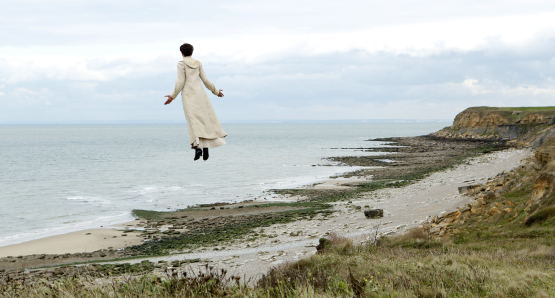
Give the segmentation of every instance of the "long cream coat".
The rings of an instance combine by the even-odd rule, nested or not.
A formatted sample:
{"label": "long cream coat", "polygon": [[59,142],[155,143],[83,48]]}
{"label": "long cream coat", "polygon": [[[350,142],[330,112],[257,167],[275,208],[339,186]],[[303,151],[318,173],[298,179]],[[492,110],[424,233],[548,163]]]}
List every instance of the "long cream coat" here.
{"label": "long cream coat", "polygon": [[222,128],[209,99],[200,81],[215,95],[219,95],[219,90],[207,78],[200,61],[195,60],[190,56],[186,56],[177,65],[177,79],[174,90],[170,95],[174,100],[181,91],[184,112],[187,123],[191,147],[196,147],[199,143],[199,138],[212,139],[222,138],[228,135]]}

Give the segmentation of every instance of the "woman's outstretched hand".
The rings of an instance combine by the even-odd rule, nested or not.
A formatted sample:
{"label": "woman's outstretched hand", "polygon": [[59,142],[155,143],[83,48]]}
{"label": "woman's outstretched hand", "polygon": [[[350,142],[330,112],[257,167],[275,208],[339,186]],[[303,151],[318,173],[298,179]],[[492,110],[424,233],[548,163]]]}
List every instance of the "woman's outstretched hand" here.
{"label": "woman's outstretched hand", "polygon": [[166,105],[172,102],[173,98],[170,96],[168,95],[164,96],[168,98],[166,102],[163,104]]}
{"label": "woman's outstretched hand", "polygon": [[220,89],[219,88],[219,92],[218,97],[222,97],[225,95],[221,92],[224,90]]}

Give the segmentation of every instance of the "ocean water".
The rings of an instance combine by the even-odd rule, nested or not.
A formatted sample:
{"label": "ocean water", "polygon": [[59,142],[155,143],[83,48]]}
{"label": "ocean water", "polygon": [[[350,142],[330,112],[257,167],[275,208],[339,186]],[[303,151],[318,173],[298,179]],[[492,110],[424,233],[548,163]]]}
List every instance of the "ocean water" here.
{"label": "ocean water", "polygon": [[227,145],[210,150],[209,161],[193,161],[194,151],[189,148],[186,124],[121,125],[0,125],[0,233],[0,246],[8,245],[57,234],[129,221],[133,219],[131,209],[174,210],[201,203],[232,202],[255,198],[273,199],[266,190],[296,187],[322,180],[334,174],[355,170],[349,167],[333,166],[322,158],[334,156],[380,154],[351,149],[338,149],[379,146],[381,142],[365,141],[371,138],[428,134],[451,124],[446,122],[371,122],[367,123],[275,123],[223,124],[227,134]]}

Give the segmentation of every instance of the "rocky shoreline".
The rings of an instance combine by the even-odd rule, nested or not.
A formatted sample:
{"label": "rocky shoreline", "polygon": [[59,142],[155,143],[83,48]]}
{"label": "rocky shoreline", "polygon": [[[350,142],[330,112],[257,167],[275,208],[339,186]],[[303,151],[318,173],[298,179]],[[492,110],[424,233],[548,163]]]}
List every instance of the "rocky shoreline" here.
{"label": "rocky shoreline", "polygon": [[328,160],[342,163],[350,166],[373,167],[380,167],[382,168],[364,169],[352,172],[342,175],[344,177],[354,177],[359,176],[366,177],[370,177],[374,180],[397,179],[405,178],[415,174],[444,169],[461,162],[465,158],[478,154],[505,149],[512,147],[505,142],[497,140],[485,140],[438,138],[432,135],[427,136],[373,139],[368,141],[382,141],[387,145],[373,148],[360,148],[358,149],[367,152],[383,152],[388,154],[372,156],[333,157]]}

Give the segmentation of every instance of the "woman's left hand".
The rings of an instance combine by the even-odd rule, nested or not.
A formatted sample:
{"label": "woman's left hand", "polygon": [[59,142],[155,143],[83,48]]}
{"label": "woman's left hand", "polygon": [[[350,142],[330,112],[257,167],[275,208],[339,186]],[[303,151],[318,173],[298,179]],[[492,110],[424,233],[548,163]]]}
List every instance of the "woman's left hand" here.
{"label": "woman's left hand", "polygon": [[220,89],[219,88],[219,92],[218,97],[222,97],[225,95],[221,92],[224,90]]}
{"label": "woman's left hand", "polygon": [[168,98],[166,102],[163,104],[166,105],[172,102],[173,98],[170,96],[168,95],[164,96]]}

